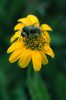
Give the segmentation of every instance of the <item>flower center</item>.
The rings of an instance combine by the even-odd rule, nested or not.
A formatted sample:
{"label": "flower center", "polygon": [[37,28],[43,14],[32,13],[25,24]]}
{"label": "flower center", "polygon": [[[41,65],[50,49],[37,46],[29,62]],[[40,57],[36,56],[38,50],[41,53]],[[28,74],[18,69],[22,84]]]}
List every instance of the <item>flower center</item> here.
{"label": "flower center", "polygon": [[44,46],[46,42],[46,41],[41,34],[37,36],[35,34],[31,34],[30,37],[25,37],[24,39],[25,45],[27,48],[31,48],[32,50],[36,49],[37,50],[41,50]]}

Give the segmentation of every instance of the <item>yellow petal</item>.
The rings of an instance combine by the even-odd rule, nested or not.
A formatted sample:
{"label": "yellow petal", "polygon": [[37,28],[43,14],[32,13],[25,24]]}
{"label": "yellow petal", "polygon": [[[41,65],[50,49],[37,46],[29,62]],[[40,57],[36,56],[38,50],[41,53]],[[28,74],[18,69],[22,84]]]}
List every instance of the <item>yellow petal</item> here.
{"label": "yellow petal", "polygon": [[31,25],[31,21],[30,23],[29,19],[25,18],[22,18],[17,21],[20,22],[25,26],[30,26]]}
{"label": "yellow petal", "polygon": [[[39,26],[39,21],[37,17],[33,15],[28,15],[27,17],[19,19],[18,22],[22,22],[24,26],[25,25],[29,26],[33,24],[34,24],[37,26]],[[52,31],[52,29],[49,25],[45,24],[42,24],[40,28],[44,31],[47,30]],[[35,23],[36,23],[37,24],[35,24]]]}
{"label": "yellow petal", "polygon": [[14,30],[22,30],[24,26],[22,23],[18,23],[14,28]]}
{"label": "yellow petal", "polygon": [[39,21],[37,17],[33,15],[28,15],[27,18],[30,22],[32,26],[33,23],[35,26],[39,26]]}
{"label": "yellow petal", "polygon": [[25,22],[26,18],[21,18],[16,21],[24,23],[23,22],[24,20]]}
{"label": "yellow petal", "polygon": [[33,50],[32,53],[32,58],[33,66],[35,71],[39,71],[41,68],[41,57],[40,52],[36,50],[37,51]]}
{"label": "yellow petal", "polygon": [[52,29],[49,25],[45,24],[42,24],[40,28],[41,28],[42,31],[52,31]]}
{"label": "yellow petal", "polygon": [[23,68],[27,67],[31,59],[31,56],[32,52],[31,54],[32,51],[28,49],[26,49],[22,54],[18,63],[21,68]]}
{"label": "yellow petal", "polygon": [[48,60],[46,56],[42,51],[41,53],[41,57],[42,63],[43,65],[48,64]]}
{"label": "yellow petal", "polygon": [[18,22],[22,22],[22,24],[26,26],[30,26],[34,24],[35,26],[39,26],[39,21],[37,17],[33,15],[28,15],[27,17],[19,19]]}
{"label": "yellow petal", "polygon": [[55,54],[54,56],[54,53],[48,44],[47,43],[44,47],[44,52],[53,58],[54,58]]}
{"label": "yellow petal", "polygon": [[49,43],[50,41],[50,37],[48,32],[46,30],[44,33],[48,41]]}
{"label": "yellow petal", "polygon": [[43,38],[47,41],[46,42],[50,43],[50,37],[48,32],[46,31],[45,30],[42,34]]}
{"label": "yellow petal", "polygon": [[10,53],[17,49],[21,48],[23,45],[23,43],[21,42],[15,41],[17,42],[15,42],[8,48],[7,53]]}
{"label": "yellow petal", "polygon": [[21,32],[19,31],[18,31],[11,37],[10,42],[14,42],[13,41],[21,36]]}
{"label": "yellow petal", "polygon": [[9,58],[10,63],[12,63],[18,60],[20,56],[23,51],[22,49],[17,49],[19,50],[15,50],[11,55]]}

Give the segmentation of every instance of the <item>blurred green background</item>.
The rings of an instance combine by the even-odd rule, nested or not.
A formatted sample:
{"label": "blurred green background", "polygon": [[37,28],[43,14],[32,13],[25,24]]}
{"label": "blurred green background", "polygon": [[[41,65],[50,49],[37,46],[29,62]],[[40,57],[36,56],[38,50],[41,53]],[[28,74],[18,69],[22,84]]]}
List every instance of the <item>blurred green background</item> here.
{"label": "blurred green background", "polygon": [[[66,100],[66,0],[9,0],[0,0],[0,100]],[[10,64],[8,60],[9,56],[6,52],[7,49],[10,45],[10,38],[14,33],[13,29],[14,27],[17,23],[17,19],[22,18],[20,17],[25,17],[29,14],[32,14],[36,15],[39,19],[41,23],[46,23],[52,27],[53,28],[53,32],[50,32],[51,42],[51,46],[55,53],[55,57],[56,58],[52,59],[49,57],[48,56],[49,62],[49,64],[42,67],[41,71],[39,72],[34,73],[33,76],[32,80],[31,80],[29,75],[27,83],[27,67],[26,69],[22,69],[18,67],[17,63]]]}

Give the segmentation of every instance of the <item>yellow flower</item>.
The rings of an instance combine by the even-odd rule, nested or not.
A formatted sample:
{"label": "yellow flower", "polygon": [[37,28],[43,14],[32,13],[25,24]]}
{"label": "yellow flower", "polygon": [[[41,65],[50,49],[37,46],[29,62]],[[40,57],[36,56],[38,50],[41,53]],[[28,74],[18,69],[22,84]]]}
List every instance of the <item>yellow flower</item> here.
{"label": "yellow flower", "polygon": [[53,58],[54,58],[54,54],[51,48],[50,47],[50,37],[48,31],[52,31],[52,28],[46,24],[42,24],[41,27],[39,21],[37,17],[33,15],[29,15],[25,18],[22,18],[17,21],[19,22],[14,28],[15,32],[16,31],[14,35],[12,36],[10,40],[13,44],[8,48],[7,53],[11,53],[12,52],[11,56],[9,58],[10,63],[12,63],[18,60],[18,63],[21,68],[26,68],[32,59],[32,61],[34,70],[37,71],[39,71],[41,69],[41,65],[44,64],[44,65],[48,63],[48,58],[47,60],[46,54],[52,57]]}

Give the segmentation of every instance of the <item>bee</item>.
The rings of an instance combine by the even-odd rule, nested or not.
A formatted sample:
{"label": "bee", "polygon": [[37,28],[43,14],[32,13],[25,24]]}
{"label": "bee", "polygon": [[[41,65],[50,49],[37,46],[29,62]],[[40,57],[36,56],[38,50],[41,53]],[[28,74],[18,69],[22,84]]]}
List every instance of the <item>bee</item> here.
{"label": "bee", "polygon": [[31,34],[34,34],[35,37],[37,37],[42,33],[43,33],[47,39],[48,39],[46,35],[47,34],[44,34],[44,31],[40,30],[41,29],[37,26],[33,26],[37,23],[31,24],[33,25],[28,26],[23,23],[25,25],[22,30],[21,35],[24,37],[28,37],[29,38]]}
{"label": "bee", "polygon": [[30,37],[30,34],[35,34],[33,35],[38,36],[41,32],[40,28],[36,26],[34,26],[36,23],[32,24],[31,26],[27,26],[25,25],[22,30],[21,35],[24,37]]}

